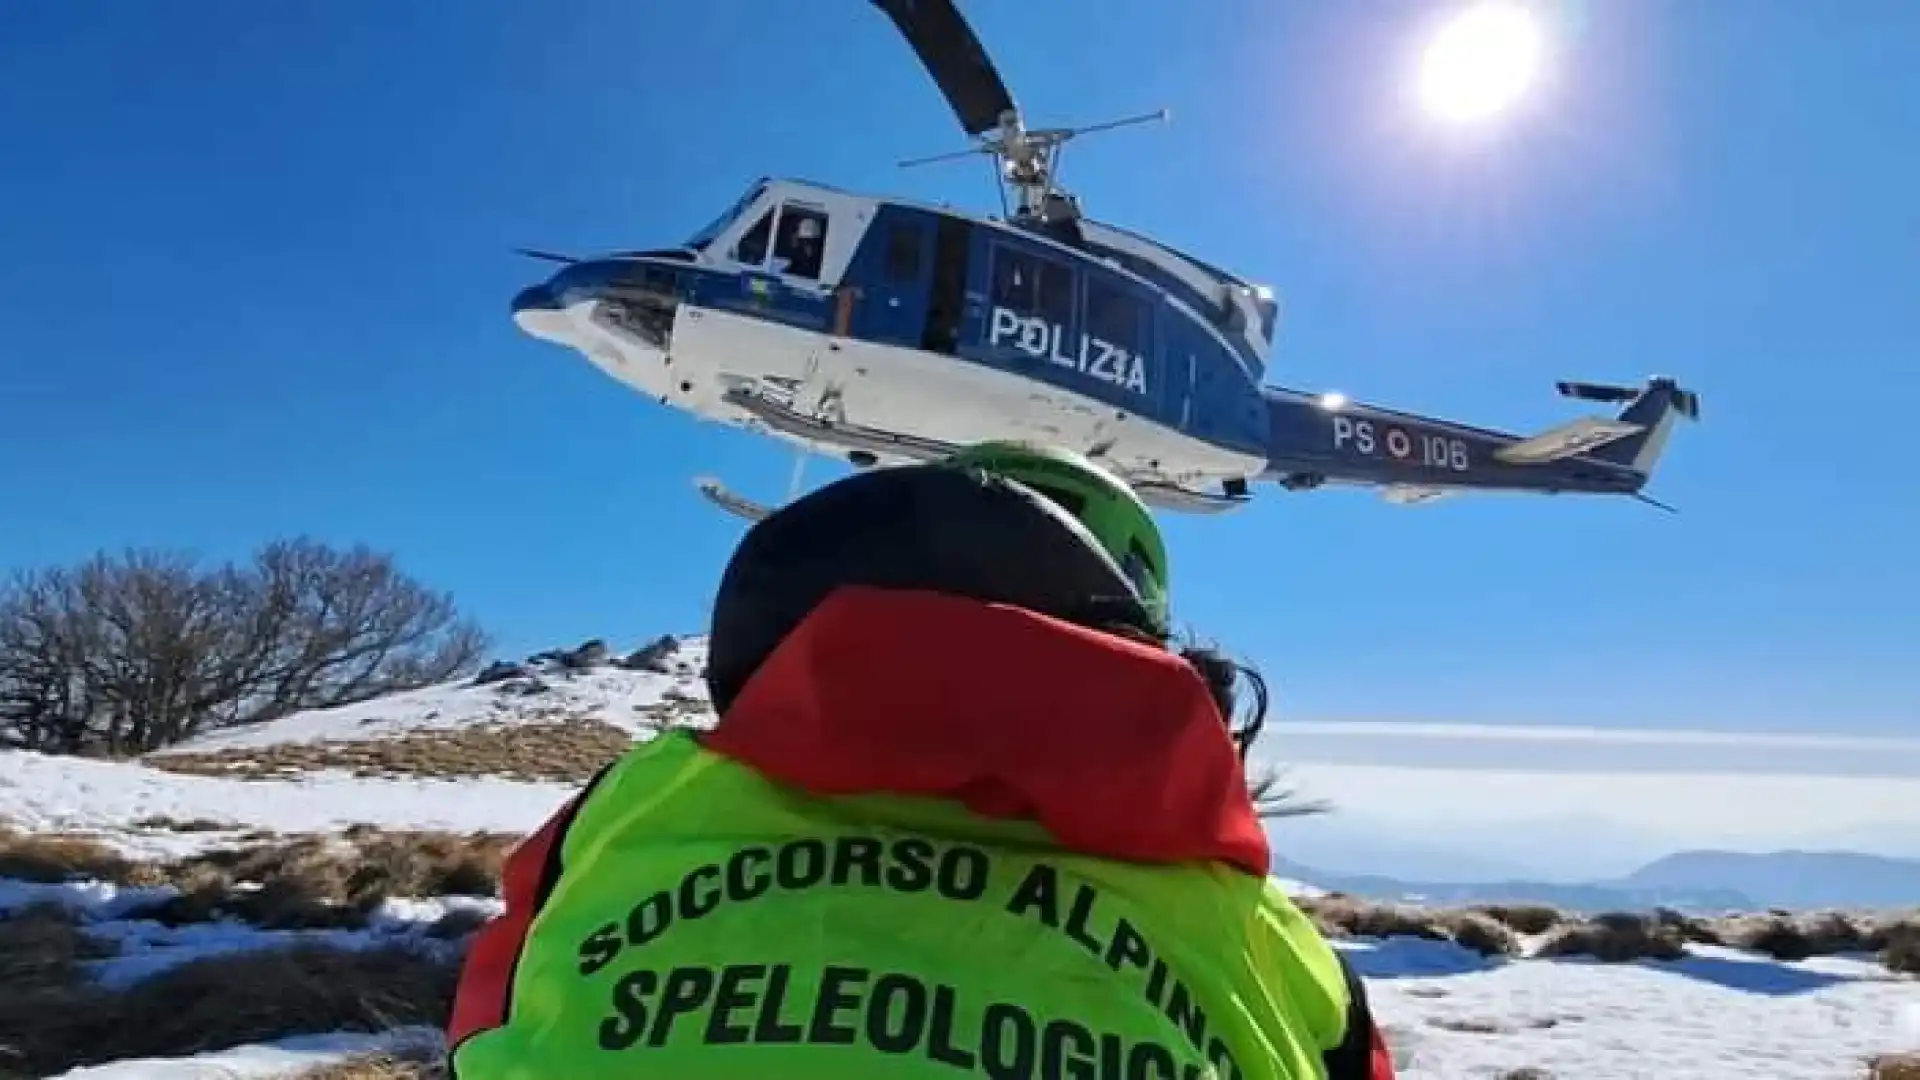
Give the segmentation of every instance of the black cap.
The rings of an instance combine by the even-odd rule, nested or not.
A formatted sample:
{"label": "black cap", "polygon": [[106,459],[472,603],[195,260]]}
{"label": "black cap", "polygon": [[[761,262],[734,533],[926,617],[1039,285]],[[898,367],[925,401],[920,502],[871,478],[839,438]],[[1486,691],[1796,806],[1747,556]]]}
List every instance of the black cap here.
{"label": "black cap", "polygon": [[935,465],[914,465],[863,472],[815,490],[755,524],[737,548],[724,571],[712,609],[707,679],[714,707],[724,713],[758,667],[831,591],[849,585],[921,590],[1012,605],[1099,629],[1130,628],[1151,635],[1151,620],[1119,567],[1075,518],[1026,486],[975,470]]}

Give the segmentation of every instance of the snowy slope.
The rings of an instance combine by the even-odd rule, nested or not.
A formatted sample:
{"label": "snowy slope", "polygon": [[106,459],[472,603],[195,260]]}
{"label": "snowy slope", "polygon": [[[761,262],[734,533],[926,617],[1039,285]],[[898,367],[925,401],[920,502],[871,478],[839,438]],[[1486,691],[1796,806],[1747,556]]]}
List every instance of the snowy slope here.
{"label": "snowy slope", "polygon": [[525,664],[530,676],[477,685],[468,679],[331,709],[308,710],[255,727],[210,733],[153,756],[301,743],[389,738],[425,731],[446,730],[479,724],[517,724],[560,716],[596,719],[637,732],[643,730],[646,711],[671,694],[703,700],[707,694],[700,676],[707,658],[704,637],[687,637],[663,661],[669,673],[624,669],[607,663],[575,671],[555,663]]}
{"label": "snowy slope", "polygon": [[[215,775],[184,775],[139,763],[94,761],[12,751],[0,756],[0,819],[27,831],[91,832],[138,856],[167,855],[227,842],[238,832],[256,828],[291,833],[360,824],[434,829],[528,831],[573,791],[571,783],[516,781],[502,777],[360,776],[339,768],[304,770],[282,779],[231,779]],[[248,729],[213,733],[147,757],[152,764],[208,753],[238,756],[285,746],[346,745],[476,729],[581,721],[609,725],[644,740],[662,713],[699,721],[704,710],[705,640],[688,637],[665,659],[666,672],[626,670],[608,664],[574,671],[552,663],[528,665],[530,675],[478,685],[469,679],[338,708],[306,711]],[[177,833],[133,824],[157,818],[232,824],[231,829]]]}
{"label": "snowy slope", "polygon": [[[1682,961],[1621,964],[1542,958],[1487,959],[1448,941],[1358,938],[1339,941],[1366,977],[1406,1080],[1641,1080],[1864,1080],[1869,1057],[1920,1047],[1920,982],[1890,973],[1872,957],[1829,957],[1787,964],[1728,949],[1695,946]],[[330,831],[360,822],[402,829],[529,831],[573,790],[574,784],[473,776],[450,779],[358,775],[334,768],[258,780],[183,774],[141,763],[88,761],[0,752],[0,821],[30,834],[86,832],[136,856],[169,856],[237,842],[243,830]],[[545,664],[527,674],[486,684],[436,687],[347,708],[303,713],[253,730],[210,735],[177,753],[264,752],[291,744],[346,744],[580,718],[647,737],[656,709],[699,710],[700,642],[692,641],[660,672]],[[389,897],[354,928],[267,931],[232,920],[168,925],[149,916],[155,904],[176,895],[171,885],[138,888],[83,881],[43,884],[0,879],[0,917],[40,903],[75,913],[93,938],[112,943],[117,954],[86,961],[92,976],[106,986],[126,986],[188,960],[304,940],[357,949],[402,942],[431,951],[459,948],[432,929],[450,915],[497,911],[497,900],[476,896]],[[434,1032],[406,1028],[381,1036],[321,1034],[226,1048],[193,1059],[128,1061],[68,1073],[75,1078],[191,1080],[234,1077],[284,1078],[351,1054],[410,1045],[432,1054]],[[159,818],[210,823],[188,833],[152,823]],[[1312,883],[1289,881],[1288,890],[1308,897],[1321,892]]]}
{"label": "snowy slope", "polygon": [[[0,750],[0,820],[29,832],[87,833],[139,857],[174,855],[230,841],[235,834],[257,829],[291,833],[369,824],[392,828],[529,831],[572,792],[572,786],[483,778],[458,780],[361,778],[336,772],[316,772],[288,781],[256,781],[174,774],[134,763],[88,761]],[[231,828],[183,833],[135,824],[157,818],[230,824]]]}

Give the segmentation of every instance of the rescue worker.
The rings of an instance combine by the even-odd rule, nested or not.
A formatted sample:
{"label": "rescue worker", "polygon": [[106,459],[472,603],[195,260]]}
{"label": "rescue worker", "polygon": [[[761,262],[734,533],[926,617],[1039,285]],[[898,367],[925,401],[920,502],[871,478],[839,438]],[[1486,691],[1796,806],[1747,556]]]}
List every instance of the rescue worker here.
{"label": "rescue worker", "polygon": [[465,963],[449,1028],[450,1072],[460,1080],[523,1078],[933,1078],[971,1073],[996,1080],[1391,1080],[1393,1070],[1357,976],[1267,876],[1270,853],[1245,784],[1246,730],[1231,732],[1233,665],[1186,659],[1168,647],[1166,552],[1150,515],[1127,485],[1070,453],[991,443],[941,463],[868,471],[820,488],[754,525],[733,554],[713,602],[707,682],[718,718],[711,731],[670,731],[622,755],[514,851],[504,871],[505,912],[479,931]]}

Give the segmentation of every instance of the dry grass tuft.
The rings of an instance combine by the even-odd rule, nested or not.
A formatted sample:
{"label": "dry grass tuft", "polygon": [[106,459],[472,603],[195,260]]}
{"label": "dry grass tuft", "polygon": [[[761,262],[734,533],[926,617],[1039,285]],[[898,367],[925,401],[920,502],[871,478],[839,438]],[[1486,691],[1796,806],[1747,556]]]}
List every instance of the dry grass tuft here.
{"label": "dry grass tuft", "polygon": [[1558,910],[1548,906],[1533,904],[1484,904],[1472,906],[1469,910],[1489,916],[1518,934],[1531,936],[1545,933],[1569,921],[1569,917]]}
{"label": "dry grass tuft", "polygon": [[28,1042],[35,1036],[29,1026],[34,1018],[33,1003],[43,1003],[48,1010],[81,1005],[88,999],[88,984],[82,962],[112,954],[112,948],[85,935],[67,910],[51,905],[38,905],[15,912],[0,922],[0,986],[6,990],[0,994],[0,1076],[49,1074],[35,1068],[35,1050]]}
{"label": "dry grass tuft", "polygon": [[1675,927],[1663,924],[1655,917],[1629,913],[1606,913],[1583,922],[1565,924],[1550,932],[1542,941],[1537,951],[1538,956],[1589,956],[1607,963],[1623,963],[1641,959],[1676,960],[1686,955],[1684,935]]}
{"label": "dry grass tuft", "polygon": [[39,883],[52,883],[80,879],[95,879],[127,884],[137,864],[96,838],[66,833],[25,833],[10,826],[0,825],[0,877]]}
{"label": "dry grass tuft", "polygon": [[296,1073],[288,1080],[446,1080],[444,1043],[437,1037],[392,1047],[386,1052],[354,1055],[343,1060]]}
{"label": "dry grass tuft", "polygon": [[[357,928],[388,897],[489,896],[496,894],[505,857],[521,837],[517,834],[480,832],[465,834],[428,831],[389,831],[356,826],[338,837],[306,836],[259,845],[210,851],[171,863],[162,872],[182,893],[141,915],[171,925],[235,918],[265,929]],[[461,923],[444,919],[446,935],[459,936]]]}
{"label": "dry grass tuft", "polygon": [[291,1080],[445,1080],[447,1075],[442,1063],[381,1054],[352,1057],[337,1063],[294,1074]]}
{"label": "dry grass tuft", "polygon": [[1920,975],[1920,913],[1903,918],[1891,919],[1875,927],[1877,940],[1882,945],[1881,960],[1892,972]]}
{"label": "dry grass tuft", "polygon": [[180,1056],[294,1035],[340,1031],[377,1032],[408,1025],[445,1025],[457,972],[451,964],[417,951],[399,947],[354,950],[298,946],[228,954],[185,963],[120,990],[68,983],[10,988],[0,1000],[0,1033],[10,1057],[4,1064],[38,1076],[125,1058]]}
{"label": "dry grass tuft", "polygon": [[1455,942],[1484,956],[1516,956],[1522,951],[1519,936],[1510,926],[1483,912],[1470,910],[1440,914],[1441,923]]}
{"label": "dry grass tuft", "polygon": [[12,991],[36,986],[77,984],[81,979],[81,962],[113,955],[115,950],[113,945],[95,940],[83,932],[72,914],[58,905],[42,904],[19,909],[0,919],[0,986]]}
{"label": "dry grass tuft", "polygon": [[582,717],[567,717],[552,721],[511,725],[489,724],[412,733],[388,739],[289,744],[199,752],[166,752],[145,757],[145,765],[170,772],[252,780],[276,780],[318,770],[346,770],[365,778],[453,778],[496,776],[525,781],[583,782],[634,743],[630,733],[603,721]]}
{"label": "dry grass tuft", "polygon": [[1655,910],[1652,917],[1657,925],[1679,936],[1684,943],[1714,946],[1719,946],[1727,944],[1715,921],[1685,914],[1669,908],[1662,907]]}
{"label": "dry grass tuft", "polygon": [[[180,895],[130,913],[171,926],[234,919],[271,930],[359,928],[388,897],[496,896],[505,857],[522,837],[515,833],[384,830],[361,825],[336,836],[316,835],[277,837],[269,842],[217,848],[164,863],[130,861],[94,839],[57,834],[34,836],[0,828],[0,876],[40,882],[93,878],[123,885],[174,885]],[[458,914],[445,917],[434,933],[444,937],[461,937],[476,925],[477,915]]]}
{"label": "dry grass tuft", "polygon": [[1516,1030],[1511,1024],[1494,1018],[1478,1016],[1474,1017],[1430,1017],[1425,1021],[1429,1026],[1444,1030],[1467,1034],[1481,1034],[1485,1035],[1510,1034]]}
{"label": "dry grass tuft", "polygon": [[1484,956],[1512,956],[1520,953],[1520,941],[1513,931],[1488,915],[1477,911],[1435,911],[1405,905],[1377,903],[1338,893],[1317,897],[1299,897],[1295,902],[1329,937],[1402,937],[1455,942]]}
{"label": "dry grass tuft", "polygon": [[1868,1080],[1920,1080],[1920,1053],[1892,1053],[1878,1056],[1869,1062]]}
{"label": "dry grass tuft", "polygon": [[1330,893],[1323,896],[1296,898],[1295,903],[1324,929],[1335,936],[1384,937],[1411,937],[1429,940],[1448,940],[1449,936],[1430,912],[1409,906],[1378,903],[1339,893]]}
{"label": "dry grass tuft", "polygon": [[240,826],[234,823],[205,818],[179,819],[166,815],[155,815],[140,819],[131,824],[136,828],[167,831],[182,833],[196,833],[238,830]]}
{"label": "dry grass tuft", "polygon": [[1714,926],[1715,937],[1724,944],[1764,954],[1776,960],[1789,961],[1854,952],[1877,951],[1871,926],[1841,912],[1823,912],[1799,916],[1776,914],[1734,916],[1718,920]]}

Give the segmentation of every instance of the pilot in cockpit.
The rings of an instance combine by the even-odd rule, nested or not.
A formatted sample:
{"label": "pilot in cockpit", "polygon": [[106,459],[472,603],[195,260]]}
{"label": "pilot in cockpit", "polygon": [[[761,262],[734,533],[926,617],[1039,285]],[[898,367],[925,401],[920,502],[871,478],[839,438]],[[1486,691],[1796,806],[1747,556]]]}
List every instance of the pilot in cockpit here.
{"label": "pilot in cockpit", "polygon": [[785,266],[780,270],[785,274],[817,280],[821,271],[823,259],[822,220],[809,214],[798,218],[783,250],[776,251],[776,256],[784,258]]}

